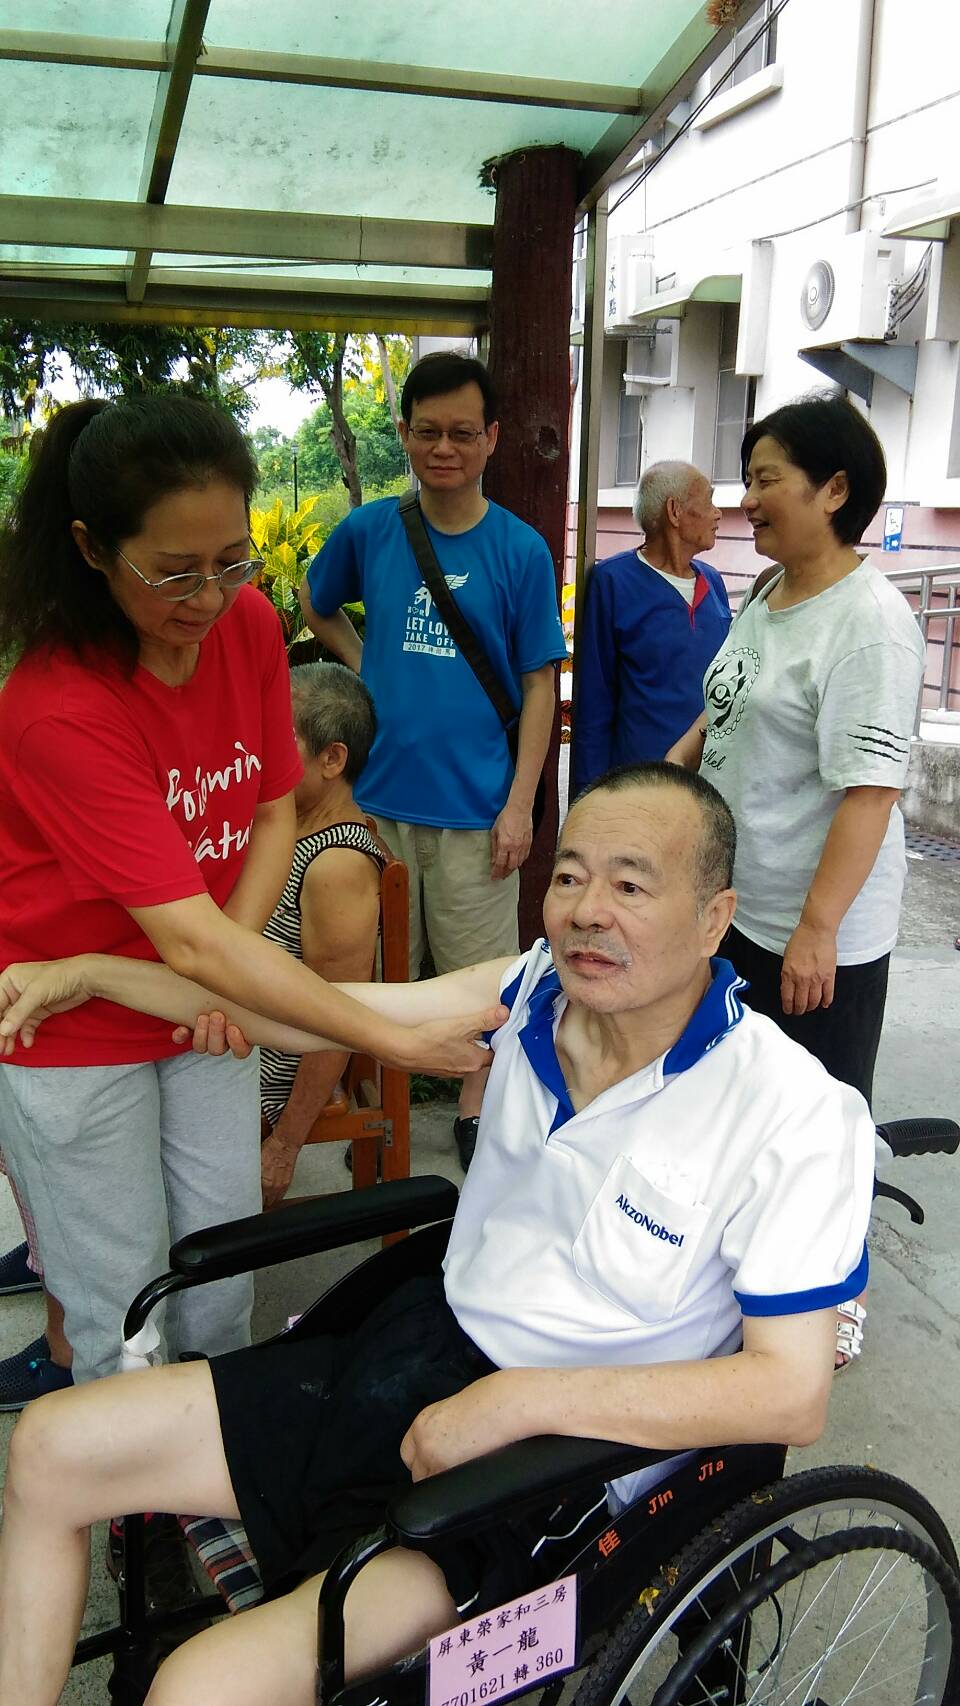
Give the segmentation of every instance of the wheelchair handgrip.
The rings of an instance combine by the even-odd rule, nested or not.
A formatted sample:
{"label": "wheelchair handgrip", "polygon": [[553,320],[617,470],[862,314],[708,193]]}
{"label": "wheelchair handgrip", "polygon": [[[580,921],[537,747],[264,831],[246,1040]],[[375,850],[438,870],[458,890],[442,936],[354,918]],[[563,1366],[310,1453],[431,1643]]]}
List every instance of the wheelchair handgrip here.
{"label": "wheelchair handgrip", "polygon": [[935,1153],[955,1154],[960,1144],[960,1126],[952,1120],[936,1118],[916,1118],[884,1122],[876,1127],[877,1132],[888,1145],[895,1156],[902,1157]]}
{"label": "wheelchair handgrip", "polygon": [[281,1207],[274,1211],[198,1230],[175,1243],[168,1252],[171,1271],[194,1280],[212,1280],[243,1273],[277,1263],[450,1218],[457,1208],[458,1192],[453,1184],[439,1176],[425,1176],[385,1182],[367,1189],[344,1191]]}
{"label": "wheelchair handgrip", "polygon": [[657,1451],[607,1441],[561,1436],[539,1436],[518,1441],[419,1482],[396,1496],[387,1508],[387,1525],[403,1542],[415,1545],[434,1540],[479,1532],[525,1510],[541,1505],[552,1496],[568,1493],[581,1483],[606,1481],[650,1466],[676,1454],[675,1450]]}

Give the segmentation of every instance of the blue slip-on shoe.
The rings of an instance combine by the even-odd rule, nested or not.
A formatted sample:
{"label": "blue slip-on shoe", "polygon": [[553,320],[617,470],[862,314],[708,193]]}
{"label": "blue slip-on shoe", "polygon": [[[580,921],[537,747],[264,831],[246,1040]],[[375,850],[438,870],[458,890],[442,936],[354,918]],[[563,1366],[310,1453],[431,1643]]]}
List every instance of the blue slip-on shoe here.
{"label": "blue slip-on shoe", "polygon": [[74,1383],[71,1371],[53,1363],[50,1358],[48,1341],[42,1336],[20,1352],[0,1361],[0,1413],[18,1411],[35,1398],[71,1387]]}
{"label": "blue slip-on shoe", "polygon": [[7,1296],[38,1292],[42,1289],[41,1280],[28,1266],[28,1244],[24,1242],[0,1257],[0,1296]]}

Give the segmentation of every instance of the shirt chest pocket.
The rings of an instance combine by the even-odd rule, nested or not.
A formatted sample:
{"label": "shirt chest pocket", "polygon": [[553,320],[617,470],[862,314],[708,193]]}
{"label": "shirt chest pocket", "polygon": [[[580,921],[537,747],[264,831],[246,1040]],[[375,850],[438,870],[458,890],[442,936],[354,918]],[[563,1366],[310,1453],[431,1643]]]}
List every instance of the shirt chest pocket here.
{"label": "shirt chest pocket", "polygon": [[648,1321],[663,1321],[674,1312],[710,1212],[704,1204],[678,1201],[655,1187],[622,1155],[613,1164],[585,1217],[572,1247],[576,1272],[586,1284],[633,1317]]}

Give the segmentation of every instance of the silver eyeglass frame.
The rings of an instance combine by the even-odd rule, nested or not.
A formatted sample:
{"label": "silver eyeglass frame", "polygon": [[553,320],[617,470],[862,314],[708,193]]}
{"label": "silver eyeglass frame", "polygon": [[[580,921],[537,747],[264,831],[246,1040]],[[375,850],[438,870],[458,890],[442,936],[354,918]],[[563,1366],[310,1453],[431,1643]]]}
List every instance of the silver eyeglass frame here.
{"label": "silver eyeglass frame", "polygon": [[[247,584],[264,565],[264,559],[259,556],[227,565],[212,575],[191,574],[187,572],[164,577],[159,581],[150,581],[117,546],[116,553],[130,570],[152,591],[157,592],[164,602],[182,602],[198,595],[209,582],[215,581],[220,590],[225,576],[241,569],[247,571],[240,580],[232,584],[237,587]],[[191,581],[193,585],[189,591],[173,594],[162,592],[162,588],[179,581]]]}

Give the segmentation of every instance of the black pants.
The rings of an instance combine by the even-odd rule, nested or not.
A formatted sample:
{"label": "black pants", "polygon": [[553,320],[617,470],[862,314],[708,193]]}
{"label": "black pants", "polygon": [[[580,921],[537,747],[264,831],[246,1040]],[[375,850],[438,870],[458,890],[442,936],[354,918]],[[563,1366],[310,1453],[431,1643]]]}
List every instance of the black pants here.
{"label": "black pants", "polygon": [[812,1053],[832,1076],[855,1087],[871,1104],[874,1070],[882,1027],[889,969],[889,954],[865,964],[837,967],[834,1000],[828,1009],[821,1007],[802,1015],[787,1015],[782,1011],[780,989],[782,956],[759,946],[732,927],[719,950],[750,985],[744,1000],[752,1009],[769,1017],[781,1030]]}

